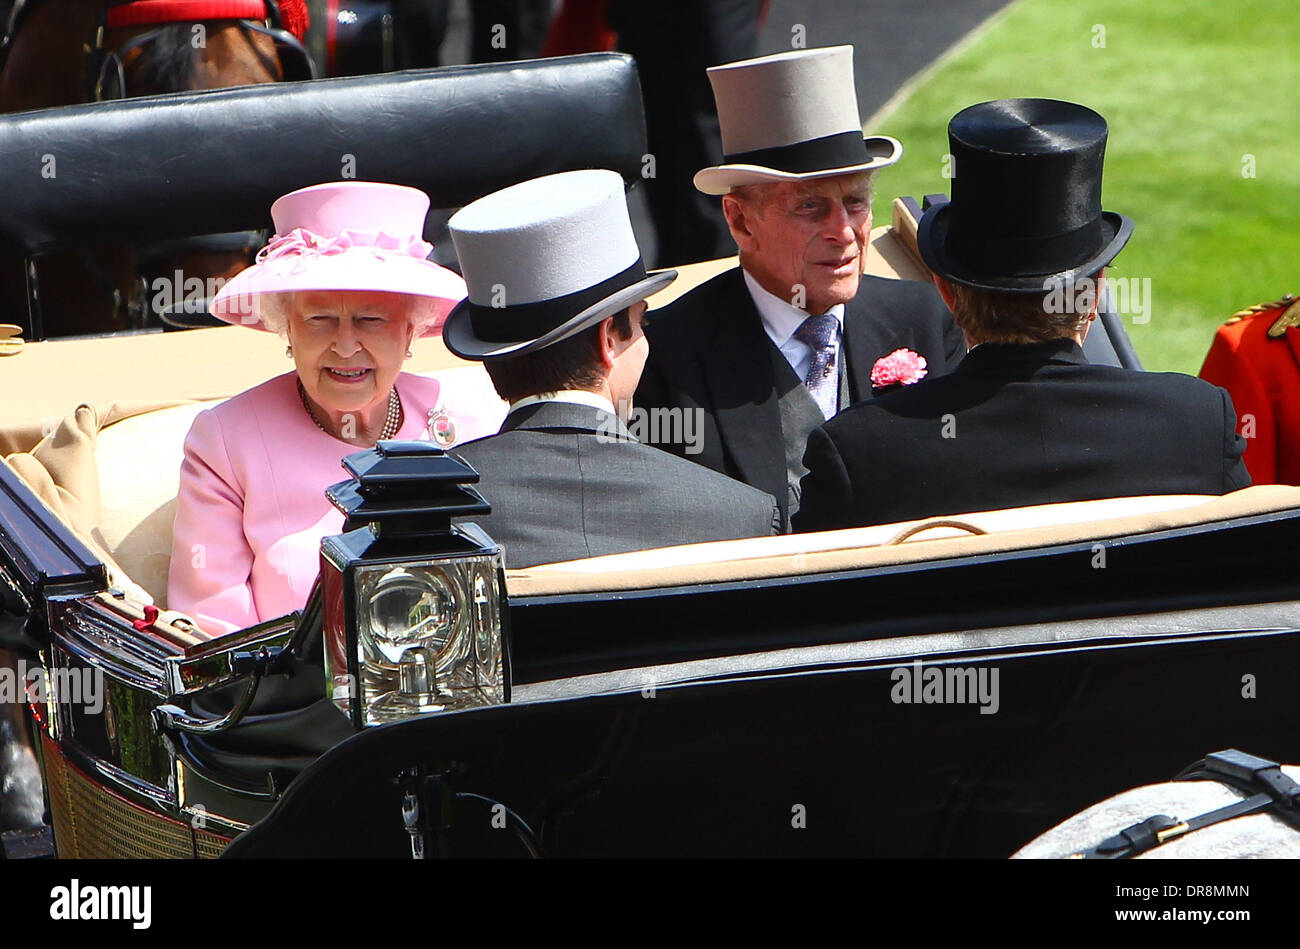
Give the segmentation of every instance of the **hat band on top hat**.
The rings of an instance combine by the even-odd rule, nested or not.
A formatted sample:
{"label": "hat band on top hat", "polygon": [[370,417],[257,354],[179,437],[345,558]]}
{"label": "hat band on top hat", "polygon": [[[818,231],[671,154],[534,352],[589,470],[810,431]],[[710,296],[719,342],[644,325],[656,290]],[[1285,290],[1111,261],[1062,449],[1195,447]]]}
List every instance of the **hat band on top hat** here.
{"label": "hat band on top hat", "polygon": [[499,307],[487,306],[466,300],[471,327],[477,339],[490,343],[507,343],[540,338],[580,313],[622,290],[646,279],[647,273],[642,259],[638,258],[632,265],[623,271],[591,287],[555,298],[528,303]]}
{"label": "hat band on top hat", "polygon": [[1043,237],[1000,237],[975,227],[963,227],[959,225],[955,218],[947,233],[946,251],[952,261],[974,272],[1009,275],[1055,274],[1067,271],[1093,257],[1105,246],[1102,218],[1098,217],[1071,231]]}
{"label": "hat band on top hat", "polygon": [[869,163],[871,159],[867,152],[863,134],[860,130],[843,132],[793,144],[724,155],[724,164],[732,165],[739,164],[758,166],[792,174],[804,174],[828,169],[845,168]]}

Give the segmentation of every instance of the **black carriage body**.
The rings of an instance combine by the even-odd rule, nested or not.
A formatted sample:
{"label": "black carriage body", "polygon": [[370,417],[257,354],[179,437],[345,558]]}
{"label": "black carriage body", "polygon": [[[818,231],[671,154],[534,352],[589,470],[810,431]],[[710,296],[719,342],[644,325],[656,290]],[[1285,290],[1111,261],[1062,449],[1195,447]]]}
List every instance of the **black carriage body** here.
{"label": "black carriage body", "polygon": [[[496,804],[522,817],[549,856],[792,856],[1001,857],[1094,801],[1125,787],[1165,780],[1213,747],[1247,744],[1281,761],[1300,753],[1287,708],[1300,661],[1295,563],[1300,513],[1118,539],[1103,569],[1091,543],[830,576],[795,577],[767,582],[511,601],[516,695],[511,705],[370,729],[333,749],[302,774],[270,816],[231,846],[230,856],[268,856],[305,841],[312,827],[333,826],[307,845],[310,856],[404,856],[411,850],[401,819],[402,773],[445,775],[440,786],[461,797],[446,808],[445,852],[458,856],[526,854],[518,839],[491,823]],[[919,682],[932,669],[972,685],[965,702],[928,702]],[[973,694],[980,676],[996,683],[996,710]],[[346,811],[347,827],[330,818]]]}
{"label": "black carriage body", "polygon": [[[895,671],[912,663],[833,663],[836,650],[817,650],[805,658],[826,666],[773,669],[761,675],[743,675],[736,664],[713,664],[714,679],[686,684],[650,684],[612,695],[533,702],[368,731],[327,754],[291,788],[274,813],[231,846],[229,856],[264,857],[289,852],[312,857],[403,857],[411,851],[401,819],[400,775],[414,769],[448,776],[445,785],[463,796],[444,816],[451,829],[437,849],[452,856],[524,856],[527,851],[491,823],[493,804],[518,812],[538,836],[542,854],[558,857],[1004,857],[1041,832],[1122,787],[1166,780],[1211,745],[1239,741],[1242,735],[1292,756],[1296,741],[1286,726],[1286,684],[1297,671],[1295,631],[1284,633],[1226,635],[1118,646],[926,656],[932,668],[998,669],[1002,704],[995,716],[982,717],[978,705],[895,705]],[[1206,695],[1239,698],[1223,666],[1268,669],[1271,697],[1207,714]]]}

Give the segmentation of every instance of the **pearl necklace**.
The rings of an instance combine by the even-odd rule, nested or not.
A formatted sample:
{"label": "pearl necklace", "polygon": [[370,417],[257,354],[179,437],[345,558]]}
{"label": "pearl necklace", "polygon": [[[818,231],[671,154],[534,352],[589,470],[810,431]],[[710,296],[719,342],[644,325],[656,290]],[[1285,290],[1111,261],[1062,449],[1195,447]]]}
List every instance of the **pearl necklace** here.
{"label": "pearl necklace", "polygon": [[[394,386],[390,389],[385,423],[376,441],[388,440],[393,438],[400,427],[401,419],[401,405]],[[321,431],[336,437],[324,427],[316,417],[312,409],[300,378],[297,383],[298,390],[302,404],[308,415]]]}

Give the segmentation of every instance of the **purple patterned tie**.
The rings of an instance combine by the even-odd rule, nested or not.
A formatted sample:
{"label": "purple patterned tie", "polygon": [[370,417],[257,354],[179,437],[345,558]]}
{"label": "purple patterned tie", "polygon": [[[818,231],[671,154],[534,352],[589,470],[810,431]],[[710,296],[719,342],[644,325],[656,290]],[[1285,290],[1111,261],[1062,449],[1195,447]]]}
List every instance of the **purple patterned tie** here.
{"label": "purple patterned tie", "polygon": [[839,381],[836,363],[836,336],[839,322],[833,313],[808,317],[794,333],[794,337],[809,346],[812,351],[812,360],[804,383],[826,419],[832,418],[838,410]]}

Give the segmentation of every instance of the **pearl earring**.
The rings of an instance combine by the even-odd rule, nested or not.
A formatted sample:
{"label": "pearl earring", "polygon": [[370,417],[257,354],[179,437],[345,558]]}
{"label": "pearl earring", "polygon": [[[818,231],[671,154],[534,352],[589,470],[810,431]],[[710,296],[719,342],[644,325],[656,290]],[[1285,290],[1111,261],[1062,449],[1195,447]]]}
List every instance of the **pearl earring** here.
{"label": "pearl earring", "polygon": [[408,349],[405,354],[408,359],[412,357],[412,351]]}
{"label": "pearl earring", "polygon": [[287,358],[292,358],[293,353],[291,345],[286,346],[285,354]]}

